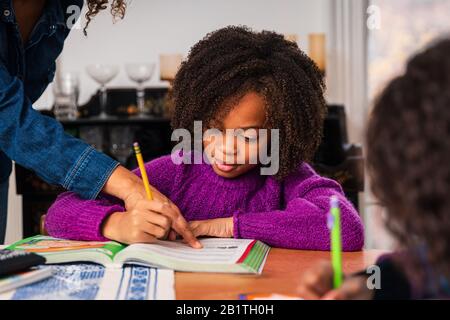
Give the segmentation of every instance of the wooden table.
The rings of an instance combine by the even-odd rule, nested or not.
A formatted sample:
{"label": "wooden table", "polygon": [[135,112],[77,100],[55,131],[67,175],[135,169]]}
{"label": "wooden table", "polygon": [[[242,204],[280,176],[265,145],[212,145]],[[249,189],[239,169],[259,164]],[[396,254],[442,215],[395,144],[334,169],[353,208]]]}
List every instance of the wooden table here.
{"label": "wooden table", "polygon": [[[319,262],[323,260],[330,260],[330,252],[306,251],[301,251],[281,249],[271,249],[262,274],[258,276],[252,275],[215,274],[207,273],[188,273],[176,272],[175,276],[176,298],[182,300],[233,300],[238,298],[239,294],[246,293],[265,293],[294,294],[300,280],[302,273],[313,267]],[[344,272],[349,273],[359,271],[374,263],[378,257],[387,252],[382,250],[367,250],[362,252],[347,253],[343,253],[343,266]],[[0,249],[7,246],[0,246]]]}
{"label": "wooden table", "polygon": [[[176,294],[176,299],[199,300],[206,300],[237,299],[240,293],[267,293],[294,294],[302,273],[313,267],[321,260],[330,260],[330,252],[302,251],[279,249],[271,249],[262,274],[258,276],[254,275],[240,275],[218,274],[196,273],[183,273],[177,272],[175,276]],[[359,271],[374,263],[378,257],[386,252],[379,250],[371,250],[367,251],[343,254],[343,266],[344,272],[349,273]]]}

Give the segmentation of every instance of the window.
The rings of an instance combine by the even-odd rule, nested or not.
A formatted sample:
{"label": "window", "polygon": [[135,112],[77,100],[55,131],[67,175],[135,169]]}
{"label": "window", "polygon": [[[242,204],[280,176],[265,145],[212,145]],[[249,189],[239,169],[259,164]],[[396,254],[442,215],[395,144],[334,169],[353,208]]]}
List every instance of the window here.
{"label": "window", "polygon": [[[446,34],[450,37],[450,0],[370,0],[369,14],[375,15],[371,18],[379,19],[378,23],[374,23],[368,34],[368,89],[369,101],[373,102],[377,95],[392,78],[402,73],[409,57],[416,52],[430,44],[433,40]],[[393,244],[389,236],[385,231],[383,217],[385,210],[377,204],[376,200],[371,194],[367,187],[365,214],[366,220],[366,247],[389,249]]]}

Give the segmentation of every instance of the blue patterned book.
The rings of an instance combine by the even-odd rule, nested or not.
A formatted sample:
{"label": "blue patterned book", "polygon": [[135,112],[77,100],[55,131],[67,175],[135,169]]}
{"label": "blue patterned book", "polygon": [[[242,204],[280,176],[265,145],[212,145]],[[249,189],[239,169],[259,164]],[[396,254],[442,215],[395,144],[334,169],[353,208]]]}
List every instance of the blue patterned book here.
{"label": "blue patterned book", "polygon": [[51,276],[40,281],[12,290],[6,292],[0,293],[0,300],[171,300],[175,298],[174,281],[174,272],[171,270],[161,270],[138,266],[127,266],[121,269],[109,269],[97,264],[75,264],[71,265],[56,265],[39,267],[37,271],[51,272]]}

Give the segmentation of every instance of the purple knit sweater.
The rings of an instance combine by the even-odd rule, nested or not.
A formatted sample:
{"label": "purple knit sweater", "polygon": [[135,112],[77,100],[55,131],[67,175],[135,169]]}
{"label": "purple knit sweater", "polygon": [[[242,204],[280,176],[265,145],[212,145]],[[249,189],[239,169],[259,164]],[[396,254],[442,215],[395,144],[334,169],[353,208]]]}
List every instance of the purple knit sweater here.
{"label": "purple knit sweater", "polygon": [[[339,184],[316,174],[309,165],[303,164],[292,174],[280,183],[270,176],[261,176],[258,167],[235,179],[228,179],[218,176],[209,164],[174,164],[169,154],[145,164],[150,183],[174,202],[178,207],[187,221],[229,217],[233,217],[235,238],[257,239],[275,247],[311,250],[329,250],[330,243],[327,222],[330,196],[335,195],[340,198],[342,231],[342,245],[344,251],[356,251],[362,248],[364,239],[362,222],[357,212],[345,197]],[[51,236],[77,240],[91,240],[102,241],[106,240],[101,233],[102,222],[112,213],[124,211],[123,203],[117,199],[101,194],[97,200],[83,200],[74,193],[68,192],[59,196],[48,212],[46,219],[46,229]],[[134,174],[140,175],[137,169]]]}

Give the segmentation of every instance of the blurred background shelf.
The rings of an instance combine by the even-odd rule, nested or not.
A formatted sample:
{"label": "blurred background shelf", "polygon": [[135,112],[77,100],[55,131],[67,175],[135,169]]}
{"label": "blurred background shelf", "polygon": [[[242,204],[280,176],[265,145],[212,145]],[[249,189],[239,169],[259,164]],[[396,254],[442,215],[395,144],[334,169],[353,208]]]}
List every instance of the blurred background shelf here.
{"label": "blurred background shelf", "polygon": [[[132,151],[132,144],[135,140],[140,144],[145,162],[170,153],[175,142],[171,142],[171,135],[170,118],[163,112],[158,114],[139,117],[127,115],[127,110],[130,110],[135,102],[135,90],[125,88],[108,90],[110,104],[107,109],[109,117],[102,119],[95,117],[99,112],[99,98],[97,94],[85,105],[80,108],[84,113],[84,117],[73,120],[66,120],[60,121],[67,133],[83,140],[97,149],[114,158],[130,170],[137,167],[134,155]],[[342,186],[347,196],[358,209],[358,193],[364,191],[364,165],[362,148],[358,145],[348,143],[345,112],[343,106],[331,105],[325,122],[323,142],[319,148],[312,164],[318,172],[339,182]],[[65,191],[62,187],[51,185],[45,182],[32,172],[16,164],[16,182],[17,194],[22,196],[23,238],[39,233],[40,219],[59,194]],[[148,103],[163,102],[168,89],[146,89],[146,95],[149,99]],[[47,115],[52,116],[52,112],[42,111]]]}

